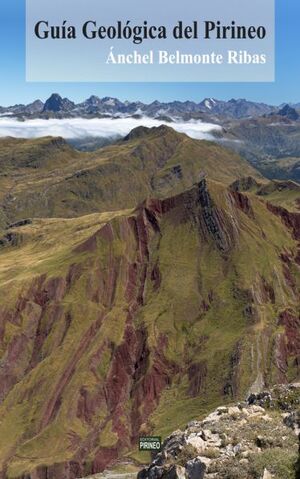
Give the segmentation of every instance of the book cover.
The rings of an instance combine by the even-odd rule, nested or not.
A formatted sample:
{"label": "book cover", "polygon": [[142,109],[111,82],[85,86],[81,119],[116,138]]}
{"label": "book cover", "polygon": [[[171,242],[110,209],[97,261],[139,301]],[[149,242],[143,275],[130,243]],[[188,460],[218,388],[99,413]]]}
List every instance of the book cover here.
{"label": "book cover", "polygon": [[295,0],[200,0],[142,2],[135,0],[1,0],[0,13],[1,86],[0,95],[0,479],[293,479],[300,478],[299,440],[300,424],[300,186],[299,3]]}

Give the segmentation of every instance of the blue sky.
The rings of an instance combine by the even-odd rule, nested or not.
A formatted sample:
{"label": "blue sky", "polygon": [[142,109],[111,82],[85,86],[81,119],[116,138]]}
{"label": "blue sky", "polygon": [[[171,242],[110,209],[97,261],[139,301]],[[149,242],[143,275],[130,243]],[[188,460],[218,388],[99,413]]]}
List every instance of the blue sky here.
{"label": "blue sky", "polygon": [[221,99],[242,98],[274,104],[279,104],[285,102],[300,102],[300,57],[299,53],[300,41],[300,31],[299,27],[300,13],[300,0],[276,0],[276,81],[272,83],[176,83],[169,84],[161,83],[119,83],[108,84],[101,83],[26,83],[25,78],[25,0],[0,0],[0,57],[1,61],[0,82],[0,105],[9,105],[19,103],[28,103],[37,98],[44,100],[54,91],[75,101],[81,101],[92,94],[100,96],[113,96],[125,100],[140,100],[146,102],[150,102],[156,99],[161,101],[184,100],[200,101],[205,97],[213,97]]}

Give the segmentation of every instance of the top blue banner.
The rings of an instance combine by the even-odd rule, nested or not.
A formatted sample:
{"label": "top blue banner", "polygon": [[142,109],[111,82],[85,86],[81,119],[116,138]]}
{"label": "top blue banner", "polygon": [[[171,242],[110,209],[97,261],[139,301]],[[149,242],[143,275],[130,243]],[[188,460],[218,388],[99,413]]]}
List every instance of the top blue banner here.
{"label": "top blue banner", "polygon": [[75,3],[71,0],[27,0],[26,23],[26,81],[104,82],[274,82],[275,40],[274,0],[251,0],[212,0],[208,1],[186,0],[182,3],[171,0],[144,2],[140,0],[87,0]]}

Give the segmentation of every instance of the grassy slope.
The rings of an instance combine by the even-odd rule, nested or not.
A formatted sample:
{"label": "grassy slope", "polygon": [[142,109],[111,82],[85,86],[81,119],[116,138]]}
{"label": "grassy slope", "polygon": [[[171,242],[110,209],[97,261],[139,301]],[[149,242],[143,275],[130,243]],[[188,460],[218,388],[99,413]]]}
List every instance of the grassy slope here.
{"label": "grassy slope", "polygon": [[275,191],[267,195],[265,199],[275,205],[281,206],[292,212],[299,212],[300,191],[291,190],[289,191]]}
{"label": "grassy slope", "polygon": [[[0,414],[1,418],[0,455],[1,460],[10,454],[22,436],[27,436],[27,440],[23,440],[15,453],[12,469],[12,475],[19,475],[25,468],[30,469],[41,463],[51,464],[71,458],[72,452],[68,450],[70,446],[70,433],[83,439],[89,429],[76,418],[76,403],[73,398],[78,397],[78,387],[85,384],[92,388],[96,381],[89,372],[88,364],[93,352],[93,347],[77,366],[77,370],[65,394],[64,403],[56,420],[39,434],[37,432],[46,403],[45,390],[49,393],[55,386],[78,345],[83,334],[94,320],[103,310],[103,304],[95,305],[85,297],[85,283],[90,275],[86,255],[72,253],[73,248],[98,230],[109,220],[122,213],[93,215],[75,220],[41,220],[17,232],[24,235],[23,244],[17,251],[3,251],[1,261],[1,303],[5,309],[15,302],[18,296],[34,278],[44,273],[50,278],[64,276],[71,264],[84,263],[86,270],[80,282],[64,299],[62,306],[65,312],[71,312],[73,317],[71,327],[63,344],[57,348],[57,337],[61,336],[60,330],[63,326],[62,321],[58,321],[51,330],[43,349],[45,359],[14,388],[3,405]],[[23,330],[29,318],[29,314],[23,316],[18,326],[7,323],[3,345],[9,343],[11,339]],[[105,339],[120,341],[118,324],[115,329],[112,324],[106,330]],[[98,347],[101,336],[99,331],[94,341],[94,349]],[[99,244],[97,263],[105,253]],[[20,404],[18,399],[24,395],[28,399]],[[105,411],[101,411],[98,416],[105,415]],[[89,261],[96,254],[90,254]],[[29,350],[28,355],[33,353]]]}
{"label": "grassy slope", "polygon": [[256,182],[254,178],[250,177],[246,177],[233,183],[230,187],[235,191],[253,193],[274,205],[281,206],[291,212],[297,213],[299,211],[300,199],[300,184],[291,180],[274,180],[268,181],[264,179],[263,182]]}
{"label": "grassy slope", "polygon": [[[155,290],[148,274],[145,302],[134,318],[136,326],[146,326],[151,361],[155,360],[155,348],[159,335],[165,335],[169,339],[164,354],[169,361],[177,364],[181,371],[173,376],[171,386],[164,390],[159,406],[148,421],[148,429],[163,436],[186,423],[190,419],[200,416],[217,404],[232,398],[223,395],[224,384],[232,375],[238,394],[243,396],[256,378],[257,339],[268,338],[264,348],[260,345],[263,355],[260,368],[270,378],[275,378],[274,363],[270,368],[269,359],[272,355],[272,338],[278,329],[277,320],[279,312],[288,306],[297,310],[298,304],[284,278],[279,255],[284,249],[296,253],[297,245],[280,220],[268,211],[262,200],[250,194],[255,217],[251,218],[233,204],[226,189],[218,183],[210,182],[210,190],[216,205],[220,208],[226,229],[233,232],[234,241],[228,255],[221,254],[210,235],[202,233],[182,205],[165,214],[160,223],[161,235],[154,234],[151,239],[149,265],[158,264],[161,274],[160,288]],[[121,344],[124,331],[127,305],[124,296],[126,263],[136,260],[135,241],[132,235],[123,236],[122,218],[130,216],[129,210],[108,214],[95,214],[71,220],[45,219],[15,230],[23,238],[19,247],[0,249],[0,299],[2,310],[14,310],[18,297],[25,294],[32,280],[45,272],[48,278],[65,276],[71,264],[82,264],[84,273],[66,294],[61,303],[64,313],[72,312],[72,323],[62,344],[58,342],[63,325],[61,318],[52,327],[43,348],[43,360],[14,387],[0,408],[0,462],[13,455],[8,468],[8,477],[13,477],[40,464],[50,464],[71,459],[76,442],[84,441],[93,425],[101,424],[107,413],[104,407],[96,410],[92,425],[78,418],[76,413],[79,391],[82,386],[93,392],[106,377],[110,366],[111,358],[107,343]],[[87,329],[102,312],[107,315],[86,352],[77,364],[72,378],[64,390],[58,415],[46,428],[38,429],[45,406],[45,391],[50,394]],[[87,293],[99,279],[99,267],[104,277],[113,257],[120,265],[115,301],[110,311],[105,304],[89,300]],[[207,376],[200,392],[195,398],[188,395],[188,367],[194,363],[206,363]],[[73,249],[109,221],[114,234],[113,242],[99,238],[96,251],[81,253]],[[11,339],[23,331],[30,318],[28,312],[17,322],[6,320],[2,343],[3,353]],[[107,422],[99,436],[99,445],[112,446],[116,441],[116,435]],[[262,298],[262,276],[274,288],[276,300],[274,304]],[[98,382],[91,370],[91,360],[102,344],[105,351],[97,366]],[[256,319],[246,317],[244,311],[249,302],[248,291],[253,293]],[[233,370],[231,361],[238,344],[241,352],[238,370]],[[210,305],[207,312],[201,306],[203,301]],[[30,341],[25,356],[31,357]],[[299,283],[299,271],[295,269],[296,278]],[[194,214],[201,215],[201,209]],[[27,398],[20,403],[20,397]]]}
{"label": "grassy slope", "polygon": [[271,179],[300,181],[300,169],[299,171],[300,157],[299,141],[300,139],[300,125],[299,121],[293,122],[285,118],[272,116],[270,117],[262,117],[254,119],[245,119],[241,121],[233,122],[226,126],[226,131],[224,135],[227,140],[227,146],[232,148],[239,153],[245,158],[267,178]]}
{"label": "grassy slope", "polygon": [[[172,418],[176,418],[176,425],[181,427],[192,417],[198,417],[207,410],[207,403],[211,407],[219,401],[220,393],[220,385],[228,375],[230,356],[241,339],[245,347],[240,380],[240,392],[245,394],[250,384],[255,378],[256,370],[251,371],[250,348],[256,329],[274,327],[279,310],[288,303],[297,308],[297,301],[290,298],[290,291],[282,276],[282,266],[278,257],[281,250],[285,248],[295,248],[295,244],[287,235],[280,221],[269,214],[262,202],[252,199],[256,221],[251,220],[243,213],[239,212],[236,219],[240,229],[238,241],[229,258],[223,258],[210,243],[199,244],[197,236],[193,237],[188,229],[180,233],[171,227],[165,248],[161,245],[161,258],[169,258],[164,266],[164,260],[160,258],[169,291],[169,301],[173,297],[171,309],[162,297],[155,298],[154,304],[150,301],[147,307],[149,326],[153,327],[153,318],[157,317],[155,324],[173,339],[168,352],[173,359],[181,355],[186,355],[185,344],[182,340],[183,335],[189,345],[191,356],[190,361],[206,361],[210,372],[209,384],[204,394],[186,403],[179,401],[187,385],[180,377],[179,383],[166,392],[160,406],[153,416],[154,430],[164,434],[173,429],[169,427]],[[266,278],[274,288],[277,300],[275,305],[257,303],[258,320],[254,328],[243,312],[247,303],[244,292],[251,290],[259,296],[261,287],[260,276]],[[237,212],[231,212],[226,201],[223,188],[215,184],[214,193],[219,205],[227,207],[227,214],[236,216]],[[198,308],[199,302],[203,299],[208,300],[208,294],[213,291],[214,301],[209,311],[201,317]],[[205,347],[198,352],[199,339],[206,337]],[[178,244],[186,246],[183,250],[178,250]],[[263,231],[267,237],[263,240]]]}
{"label": "grassy slope", "polygon": [[291,179],[299,182],[300,178],[299,170],[300,158],[299,156],[292,156],[290,157],[284,157],[280,158],[263,160],[260,168],[263,174],[266,174],[269,178],[282,179]]}
{"label": "grassy slope", "polygon": [[[236,154],[228,151],[211,142],[193,140],[166,127],[148,130],[147,134],[141,137],[132,135],[131,139],[112,146],[106,147],[92,153],[80,153],[65,144],[63,140],[47,138],[35,140],[19,140],[5,139],[0,141],[0,165],[2,172],[0,178],[1,202],[4,208],[2,224],[6,221],[10,223],[28,217],[72,217],[99,211],[117,210],[124,207],[133,207],[148,196],[163,197],[178,193],[191,186],[204,169],[211,178],[228,184],[238,177],[250,175],[259,176],[253,168]],[[179,175],[173,169],[179,165],[182,171]]]}

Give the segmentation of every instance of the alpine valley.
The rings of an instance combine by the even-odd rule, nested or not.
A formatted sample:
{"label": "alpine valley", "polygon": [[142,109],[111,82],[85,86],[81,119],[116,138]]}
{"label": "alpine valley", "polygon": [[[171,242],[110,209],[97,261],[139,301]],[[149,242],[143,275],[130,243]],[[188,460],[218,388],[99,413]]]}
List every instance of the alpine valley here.
{"label": "alpine valley", "polygon": [[[213,478],[236,479],[297,478],[297,437],[294,433],[300,399],[296,384],[300,373],[300,187],[299,183],[300,137],[299,105],[270,106],[241,100],[219,101],[209,98],[198,104],[190,102],[162,104],[122,103],[115,99],[93,97],[79,105],[53,94],[47,101],[1,109],[2,118],[16,117],[20,122],[42,119],[89,118],[132,116],[156,118],[166,124],[153,128],[140,127],[104,146],[78,149],[61,137],[22,138],[4,137],[0,139],[0,471],[1,479],[78,479],[121,465],[138,470],[151,459],[148,453],[138,452],[138,436],[159,435],[165,440],[163,452],[139,474],[140,479]],[[202,120],[219,126],[211,141],[194,139],[171,128],[179,118],[185,122]],[[194,469],[195,458],[201,438],[214,470],[204,460]],[[262,421],[274,436],[272,446],[260,439]],[[231,403],[241,402],[251,395],[248,405],[231,407]],[[211,423],[216,416],[223,416],[217,426]],[[245,455],[245,444],[253,444]],[[281,415],[287,411],[284,426]]]}

